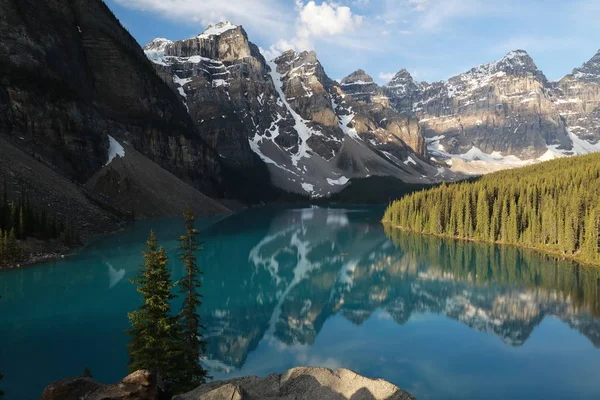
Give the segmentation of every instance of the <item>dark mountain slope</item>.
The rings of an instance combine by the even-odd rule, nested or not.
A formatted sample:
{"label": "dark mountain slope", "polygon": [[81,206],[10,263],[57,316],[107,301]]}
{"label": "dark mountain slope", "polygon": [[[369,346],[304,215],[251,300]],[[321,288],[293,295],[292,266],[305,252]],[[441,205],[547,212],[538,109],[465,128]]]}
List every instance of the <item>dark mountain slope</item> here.
{"label": "dark mountain slope", "polygon": [[0,133],[20,148],[53,168],[62,175],[83,183],[100,170],[108,159],[109,135],[130,145],[151,160],[209,194],[219,194],[221,168],[215,152],[200,138],[184,106],[173,91],[159,78],[136,42],[124,29],[101,0],[0,0],[0,52],[5,55],[0,61]]}

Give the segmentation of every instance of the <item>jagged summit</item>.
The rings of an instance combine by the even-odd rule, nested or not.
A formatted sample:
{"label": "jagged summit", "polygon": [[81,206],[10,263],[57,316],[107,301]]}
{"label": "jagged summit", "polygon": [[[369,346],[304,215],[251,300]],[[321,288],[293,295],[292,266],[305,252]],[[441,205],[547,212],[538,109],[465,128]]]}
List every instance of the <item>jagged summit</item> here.
{"label": "jagged summit", "polygon": [[404,68],[397,72],[387,85],[388,86],[393,86],[395,82],[402,81],[413,80],[413,79],[410,73]]}
{"label": "jagged summit", "polygon": [[510,52],[500,60],[478,66],[465,73],[450,79],[450,81],[457,79],[455,78],[468,79],[480,79],[494,75],[500,76],[504,74],[511,75],[521,75],[532,74],[545,81],[546,79],[541,71],[537,67],[533,60],[525,50],[515,50]]}
{"label": "jagged summit", "polygon": [[578,68],[574,69],[570,76],[576,79],[583,80],[598,80],[600,77],[600,49],[591,59]]}
{"label": "jagged summit", "polygon": [[200,39],[209,39],[213,36],[218,36],[228,31],[239,28],[240,26],[234,24],[228,21],[224,21],[214,25],[210,25],[206,28],[204,32],[197,36]]}
{"label": "jagged summit", "polygon": [[155,38],[142,48],[146,51],[164,51],[165,48],[169,45],[173,44],[174,42],[168,39],[164,38]]}
{"label": "jagged summit", "polygon": [[401,69],[392,79],[385,87],[387,89],[397,96],[403,96],[417,91],[421,89],[421,85],[415,81],[409,72],[405,69]]}
{"label": "jagged summit", "polygon": [[341,82],[342,86],[352,85],[367,84],[373,84],[374,82],[373,78],[367,74],[364,70],[359,69],[345,77]]}

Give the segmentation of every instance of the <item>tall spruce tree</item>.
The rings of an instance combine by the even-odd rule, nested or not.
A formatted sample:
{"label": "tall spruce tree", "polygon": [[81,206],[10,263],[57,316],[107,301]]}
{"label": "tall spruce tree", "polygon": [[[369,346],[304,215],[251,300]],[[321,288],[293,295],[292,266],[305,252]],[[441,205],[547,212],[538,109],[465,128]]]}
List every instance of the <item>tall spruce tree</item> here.
{"label": "tall spruce tree", "polygon": [[171,273],[168,268],[168,259],[165,250],[158,243],[155,235],[152,231],[146,244],[147,248],[143,253],[145,261],[140,270],[136,279],[131,280],[137,287],[137,291],[142,294],[142,305],[135,311],[128,314],[132,328],[126,332],[132,337],[128,347],[130,357],[129,370],[133,372],[140,369],[146,369],[157,373],[171,388],[179,382],[181,357],[182,353],[179,343],[179,330],[176,318],[170,315],[171,308],[170,301],[175,297],[171,291],[174,286],[171,280]]}
{"label": "tall spruce tree", "polygon": [[185,274],[179,283],[181,293],[184,297],[180,318],[184,359],[183,371],[185,379],[181,389],[192,389],[205,382],[208,376],[207,371],[200,365],[200,358],[205,352],[206,343],[203,339],[203,329],[198,309],[202,306],[202,295],[198,292],[202,286],[200,276],[202,272],[198,266],[196,252],[201,250],[201,243],[197,242],[198,231],[194,228],[195,216],[191,210],[186,210],[184,214],[185,220],[185,234],[178,239],[180,243],[179,247],[180,253],[179,258],[184,265]]}

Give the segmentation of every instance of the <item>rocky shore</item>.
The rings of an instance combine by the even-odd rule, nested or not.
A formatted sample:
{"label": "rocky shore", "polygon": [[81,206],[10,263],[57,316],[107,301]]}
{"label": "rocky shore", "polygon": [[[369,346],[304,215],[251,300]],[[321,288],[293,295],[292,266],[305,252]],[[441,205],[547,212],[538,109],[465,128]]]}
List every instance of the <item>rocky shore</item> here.
{"label": "rocky shore", "polygon": [[[252,376],[208,383],[188,393],[174,396],[172,400],[256,400],[263,399],[310,400],[314,399],[327,400],[415,400],[413,396],[384,380],[367,378],[346,369],[331,370],[326,368],[308,367],[296,367],[282,374],[273,374],[263,378]],[[159,387],[153,374],[147,371],[137,371],[115,384],[103,385],[90,378],[80,377],[64,379],[51,384],[42,392],[41,400],[122,400],[126,399],[149,400],[156,400],[165,398]]]}

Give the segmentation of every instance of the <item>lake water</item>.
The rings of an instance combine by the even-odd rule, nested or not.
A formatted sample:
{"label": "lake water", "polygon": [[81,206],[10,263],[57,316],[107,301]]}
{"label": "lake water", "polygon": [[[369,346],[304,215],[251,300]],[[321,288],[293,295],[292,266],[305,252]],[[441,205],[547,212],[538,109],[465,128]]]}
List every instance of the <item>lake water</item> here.
{"label": "lake water", "polygon": [[[205,272],[203,322],[207,326],[208,364],[216,380],[248,374],[263,376],[299,365],[349,368],[367,376],[384,378],[422,399],[600,399],[600,272],[526,250],[438,239],[385,231],[379,222],[384,208],[344,208],[256,209],[228,217],[203,219],[198,223],[205,245],[198,261]],[[100,382],[114,382],[126,375],[127,312],[138,306],[139,296],[129,279],[135,276],[149,229],[154,228],[162,245],[168,248],[176,278],[183,272],[176,260],[176,238],[183,228],[180,220],[141,221],[119,233],[99,240],[69,259],[0,274],[0,370],[6,376],[0,384],[8,400],[37,399],[44,386],[56,379],[81,374],[86,366]]]}

